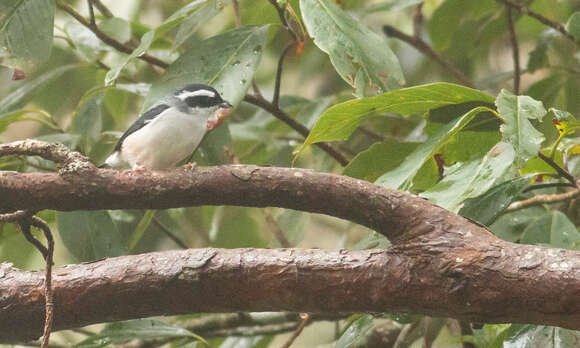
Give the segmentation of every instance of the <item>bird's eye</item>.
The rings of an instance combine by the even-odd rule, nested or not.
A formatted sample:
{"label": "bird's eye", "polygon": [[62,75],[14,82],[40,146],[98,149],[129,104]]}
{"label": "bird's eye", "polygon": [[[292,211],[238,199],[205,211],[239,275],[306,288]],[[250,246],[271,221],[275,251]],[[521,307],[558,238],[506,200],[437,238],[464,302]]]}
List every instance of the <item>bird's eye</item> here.
{"label": "bird's eye", "polygon": [[186,98],[185,101],[186,102],[188,106],[195,108],[195,107],[200,108],[205,108],[217,105],[222,101],[217,100],[220,98],[205,96],[192,96]]}

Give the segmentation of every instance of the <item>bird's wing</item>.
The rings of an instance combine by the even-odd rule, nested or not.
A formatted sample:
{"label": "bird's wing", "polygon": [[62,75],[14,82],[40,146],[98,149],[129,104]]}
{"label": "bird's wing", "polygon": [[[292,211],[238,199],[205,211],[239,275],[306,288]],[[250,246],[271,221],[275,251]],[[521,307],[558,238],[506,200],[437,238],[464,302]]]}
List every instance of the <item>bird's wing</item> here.
{"label": "bird's wing", "polygon": [[121,137],[115,147],[113,151],[119,151],[125,138],[126,138],[133,133],[142,128],[161,114],[171,106],[164,104],[160,104],[151,108],[141,115],[128,129]]}

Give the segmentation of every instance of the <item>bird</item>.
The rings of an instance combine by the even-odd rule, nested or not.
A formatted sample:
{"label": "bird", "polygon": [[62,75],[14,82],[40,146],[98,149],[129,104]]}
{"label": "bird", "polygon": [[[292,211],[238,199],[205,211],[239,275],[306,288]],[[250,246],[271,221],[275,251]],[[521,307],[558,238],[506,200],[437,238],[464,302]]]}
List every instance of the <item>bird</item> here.
{"label": "bird", "polygon": [[221,124],[232,109],[232,105],[223,99],[213,87],[202,84],[189,84],[164,97],[143,113],[127,130],[119,139],[113,151],[107,158],[101,168],[112,168],[116,169],[130,167],[133,171],[152,170],[167,170],[173,168],[196,150],[206,133],[216,128]]}

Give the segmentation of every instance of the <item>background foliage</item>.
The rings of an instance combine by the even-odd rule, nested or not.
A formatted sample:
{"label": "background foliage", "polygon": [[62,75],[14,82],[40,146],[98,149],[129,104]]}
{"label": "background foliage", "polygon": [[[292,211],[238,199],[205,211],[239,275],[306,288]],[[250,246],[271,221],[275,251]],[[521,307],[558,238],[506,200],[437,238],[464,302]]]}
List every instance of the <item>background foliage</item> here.
{"label": "background foliage", "polygon": [[[580,248],[580,206],[578,199],[549,204],[531,204],[520,210],[509,204],[542,195],[554,197],[570,189],[572,182],[557,167],[576,179],[580,176],[580,125],[574,116],[580,115],[580,2],[540,0],[516,2],[561,26],[548,26],[514,7],[508,13],[506,1],[482,0],[340,0],[243,1],[239,5],[238,24],[232,0],[158,1],[94,1],[94,23],[85,1],[3,0],[0,5],[0,121],[0,139],[4,142],[28,137],[61,142],[101,164],[125,128],[146,108],[173,89],[191,82],[211,83],[237,109],[226,124],[210,134],[192,160],[203,166],[233,163],[304,167],[340,173],[419,194],[444,207],[488,226],[498,236],[509,241],[573,249]],[[156,211],[41,212],[58,232],[56,264],[96,260],[105,257],[167,249],[201,247],[273,247],[288,246],[362,249],[387,246],[389,242],[376,233],[343,221],[291,211],[226,207],[201,207]],[[478,347],[576,347],[580,338],[577,332],[558,328],[523,325],[484,325],[472,330],[452,320],[432,319],[407,315],[388,314],[376,316],[358,315],[331,323],[317,322],[307,327],[294,345],[350,347],[371,345],[371,338],[387,324],[398,333],[400,347],[426,345],[445,347],[473,344]],[[93,327],[81,334],[60,333],[54,343],[65,345],[104,346],[137,338],[176,345],[203,346],[202,339],[186,329],[188,320],[215,318],[210,315],[195,315],[167,321],[141,320]],[[24,268],[40,268],[41,258],[11,224],[0,225],[0,259]],[[232,330],[206,339],[211,347],[279,347],[287,338],[272,331],[240,338]],[[0,158],[0,170],[55,171],[53,164],[37,158]],[[348,165],[315,145],[329,141]],[[514,73],[513,48],[518,47],[519,69]],[[508,15],[513,19],[515,37],[510,34]],[[264,328],[278,323],[268,317]],[[284,116],[306,127],[300,130]],[[285,57],[283,69],[278,68],[281,54]],[[554,163],[538,157],[539,150]],[[247,96],[256,95],[261,104]]]}

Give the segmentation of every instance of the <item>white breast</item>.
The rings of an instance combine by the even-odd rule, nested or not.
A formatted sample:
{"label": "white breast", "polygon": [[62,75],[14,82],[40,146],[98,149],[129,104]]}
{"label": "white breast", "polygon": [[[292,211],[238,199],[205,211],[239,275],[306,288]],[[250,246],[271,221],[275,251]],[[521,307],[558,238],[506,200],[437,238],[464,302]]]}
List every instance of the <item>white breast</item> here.
{"label": "white breast", "polygon": [[150,169],[166,169],[171,168],[191,154],[200,143],[206,131],[207,116],[200,114],[187,114],[171,108],[166,110],[153,120],[142,128],[125,138],[121,150],[121,157],[130,164],[131,168],[142,167]]}

